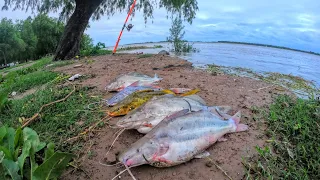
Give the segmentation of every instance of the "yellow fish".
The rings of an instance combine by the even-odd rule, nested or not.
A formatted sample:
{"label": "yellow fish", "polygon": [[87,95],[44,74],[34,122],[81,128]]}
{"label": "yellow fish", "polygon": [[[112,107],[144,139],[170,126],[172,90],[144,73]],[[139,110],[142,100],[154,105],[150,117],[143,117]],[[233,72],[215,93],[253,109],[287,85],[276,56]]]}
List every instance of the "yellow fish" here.
{"label": "yellow fish", "polygon": [[[172,90],[163,90],[159,91],[153,91],[149,92],[143,91],[139,91],[132,94],[125,98],[122,102],[110,109],[111,110],[107,112],[109,116],[113,117],[122,116],[126,115],[126,114],[135,109],[139,107],[155,96],[159,96],[167,94],[171,94],[176,95]],[[192,90],[183,94],[179,95],[181,96],[185,96],[194,94],[200,91],[197,88],[196,90]]]}

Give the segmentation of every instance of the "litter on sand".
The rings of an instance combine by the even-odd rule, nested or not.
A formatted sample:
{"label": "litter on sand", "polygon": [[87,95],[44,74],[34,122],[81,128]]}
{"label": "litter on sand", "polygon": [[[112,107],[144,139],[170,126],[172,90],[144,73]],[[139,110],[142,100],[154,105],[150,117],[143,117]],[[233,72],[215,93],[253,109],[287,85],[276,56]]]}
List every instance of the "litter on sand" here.
{"label": "litter on sand", "polygon": [[211,155],[205,150],[218,141],[226,141],[224,135],[230,133],[235,133],[248,130],[248,126],[244,124],[240,124],[241,113],[240,111],[232,116],[228,114],[231,110],[231,106],[207,106],[206,101],[196,94],[200,89],[174,88],[164,88],[154,85],[162,79],[155,75],[154,77],[134,72],[119,76],[106,86],[106,90],[111,92],[114,91],[118,93],[106,101],[107,105],[113,107],[107,111],[108,115],[112,117],[119,116],[125,116],[116,123],[116,127],[123,128],[122,132],[126,129],[135,129],[139,132],[145,135],[121,153],[118,157],[118,161],[127,168],[116,176],[118,176],[126,171],[134,178],[130,168],[146,164],[156,167],[169,167],[181,164],[195,158],[203,158]]}
{"label": "litter on sand", "polygon": [[69,78],[69,81],[74,81],[74,80],[79,78],[83,75],[77,74],[73,75],[73,76]]}

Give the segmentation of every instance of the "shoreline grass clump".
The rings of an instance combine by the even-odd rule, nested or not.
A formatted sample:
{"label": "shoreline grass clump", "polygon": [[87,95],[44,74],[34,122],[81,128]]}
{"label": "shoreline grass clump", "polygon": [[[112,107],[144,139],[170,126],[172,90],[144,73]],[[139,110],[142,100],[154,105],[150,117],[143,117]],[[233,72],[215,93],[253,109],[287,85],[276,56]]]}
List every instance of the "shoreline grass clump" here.
{"label": "shoreline grass clump", "polygon": [[[40,117],[33,123],[29,126],[40,134],[40,139],[46,142],[52,142],[56,144],[60,150],[71,152],[77,149],[76,147],[64,147],[63,142],[70,138],[75,136],[84,131],[84,129],[94,122],[104,117],[104,113],[99,111],[95,111],[87,109],[88,104],[100,101],[95,97],[91,97],[89,88],[78,88],[67,100],[44,108],[42,112],[40,112]],[[35,93],[27,96],[20,100],[13,100],[3,113],[0,114],[0,118],[3,124],[12,127],[17,127],[22,125],[21,122],[26,119],[31,117],[38,112],[43,105],[63,98],[73,90],[73,87],[69,86],[60,88],[51,86],[39,91]]]}
{"label": "shoreline grass clump", "polygon": [[247,178],[252,179],[320,179],[320,173],[319,169],[320,165],[320,102],[312,99],[298,99],[285,95],[280,95],[270,107],[269,113],[267,113],[265,118],[268,128],[266,135],[270,139],[265,147],[255,147],[258,152],[258,157],[252,159],[244,163],[248,171]]}

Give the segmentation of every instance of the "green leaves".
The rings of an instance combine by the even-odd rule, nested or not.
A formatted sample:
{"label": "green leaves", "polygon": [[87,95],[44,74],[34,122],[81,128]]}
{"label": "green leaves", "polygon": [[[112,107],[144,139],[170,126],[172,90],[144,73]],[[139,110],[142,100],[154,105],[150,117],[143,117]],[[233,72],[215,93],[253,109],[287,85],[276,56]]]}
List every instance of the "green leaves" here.
{"label": "green leaves", "polygon": [[[4,126],[0,128],[0,178],[3,179],[9,177],[14,180],[19,180],[24,178],[26,173],[29,179],[33,180],[54,179],[58,178],[62,174],[68,163],[75,156],[71,154],[67,153],[58,152],[54,152],[55,145],[53,143],[49,143],[44,153],[45,155],[43,164],[38,165],[39,162],[35,159],[36,154],[38,156],[42,154],[37,154],[39,152],[46,147],[46,143],[40,141],[38,134],[33,130],[27,127],[23,129],[19,128],[16,131],[12,128],[8,128]],[[27,158],[30,161],[26,161]]]}
{"label": "green leaves", "polygon": [[67,153],[61,153],[57,152],[54,154],[41,165],[34,171],[33,175],[33,179],[36,180],[45,180],[57,178],[62,174],[64,169],[67,165],[70,160],[74,157],[76,157],[74,155]]}
{"label": "green leaves", "polygon": [[5,159],[3,159],[2,164],[4,169],[6,170],[8,176],[9,175],[12,179],[13,180],[20,180],[22,179],[20,175],[18,174],[19,168],[18,164],[15,162],[11,160]]}

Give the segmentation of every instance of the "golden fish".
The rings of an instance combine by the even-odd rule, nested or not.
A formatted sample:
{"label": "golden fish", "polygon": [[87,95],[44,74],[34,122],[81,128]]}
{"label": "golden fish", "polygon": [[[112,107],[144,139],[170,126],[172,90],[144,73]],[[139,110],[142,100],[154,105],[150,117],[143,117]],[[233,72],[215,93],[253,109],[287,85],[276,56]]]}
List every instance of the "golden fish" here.
{"label": "golden fish", "polygon": [[[153,91],[149,92],[143,91],[139,91],[132,94],[125,98],[122,102],[110,109],[110,111],[108,111],[108,115],[112,117],[121,116],[123,116],[127,114],[131,111],[139,107],[155,96],[161,96],[167,94],[171,94],[176,95],[173,91],[169,90],[162,90],[160,91]],[[180,95],[181,96],[185,96],[194,94],[200,91],[197,89],[195,89]]]}

